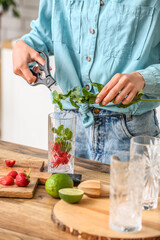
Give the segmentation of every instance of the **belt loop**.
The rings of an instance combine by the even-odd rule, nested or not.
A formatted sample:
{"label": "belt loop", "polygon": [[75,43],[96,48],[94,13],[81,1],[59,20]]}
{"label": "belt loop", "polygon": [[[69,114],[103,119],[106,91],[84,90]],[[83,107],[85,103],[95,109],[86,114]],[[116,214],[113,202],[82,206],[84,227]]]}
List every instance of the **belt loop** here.
{"label": "belt loop", "polygon": [[126,115],[126,120],[127,122],[132,121],[132,115]]}

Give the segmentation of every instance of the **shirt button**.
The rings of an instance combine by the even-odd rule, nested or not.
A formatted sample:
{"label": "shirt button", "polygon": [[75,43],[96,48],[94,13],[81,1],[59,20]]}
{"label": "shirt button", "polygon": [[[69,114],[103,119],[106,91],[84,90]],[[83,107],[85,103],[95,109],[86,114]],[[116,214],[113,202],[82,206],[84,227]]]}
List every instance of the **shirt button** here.
{"label": "shirt button", "polygon": [[94,109],[94,113],[98,114],[100,111],[100,109],[96,108]]}
{"label": "shirt button", "polygon": [[90,88],[90,87],[91,86],[87,85],[85,86],[88,91]]}
{"label": "shirt button", "polygon": [[102,1],[100,1],[100,6],[103,6],[104,4],[104,2]]}
{"label": "shirt button", "polygon": [[93,34],[95,33],[95,30],[94,29],[90,29],[90,33]]}
{"label": "shirt button", "polygon": [[88,55],[86,58],[89,63],[91,60],[91,59]]}

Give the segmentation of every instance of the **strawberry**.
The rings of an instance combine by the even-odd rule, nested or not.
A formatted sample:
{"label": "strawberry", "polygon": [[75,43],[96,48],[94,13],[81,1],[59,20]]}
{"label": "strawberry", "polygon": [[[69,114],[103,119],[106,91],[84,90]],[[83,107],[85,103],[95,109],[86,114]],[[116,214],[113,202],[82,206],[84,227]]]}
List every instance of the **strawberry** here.
{"label": "strawberry", "polygon": [[11,176],[6,176],[2,178],[0,178],[0,184],[8,186],[9,185],[13,185],[14,183],[14,178]]}
{"label": "strawberry", "polygon": [[16,177],[16,185],[20,186],[18,187],[23,187],[27,186],[30,182],[30,170],[28,175],[27,176],[26,171],[23,172],[19,173]]}
{"label": "strawberry", "polygon": [[16,161],[14,159],[13,161],[9,160],[5,160],[6,166],[10,167],[14,167],[12,166],[14,165]]}
{"label": "strawberry", "polygon": [[63,153],[60,148],[59,143],[55,142],[53,142],[52,147],[52,154],[56,154],[55,153],[61,157]]}
{"label": "strawberry", "polygon": [[7,176],[11,176],[15,179],[18,174],[16,171],[12,171],[8,173]]}

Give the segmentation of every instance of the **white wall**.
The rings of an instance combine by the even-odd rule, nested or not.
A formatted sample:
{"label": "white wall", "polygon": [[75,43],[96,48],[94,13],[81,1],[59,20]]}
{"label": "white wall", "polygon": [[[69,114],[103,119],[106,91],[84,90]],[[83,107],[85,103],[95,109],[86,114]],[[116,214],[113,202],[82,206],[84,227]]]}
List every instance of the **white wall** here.
{"label": "white wall", "polygon": [[39,0],[16,0],[16,1],[18,5],[18,9],[20,13],[20,18],[17,18],[13,17],[12,12],[11,10],[3,15],[2,17],[1,36],[2,40],[12,39],[17,38],[26,33],[30,30],[30,24],[31,20],[36,19],[38,15]]}
{"label": "white wall", "polygon": [[[1,107],[1,138],[2,140],[16,143],[35,147],[48,150],[48,114],[53,111],[53,105],[51,101],[51,96],[50,92],[48,88],[44,86],[38,86],[32,87],[25,81],[21,78],[13,74],[12,69],[12,49],[2,49],[2,86]],[[51,59],[51,65],[54,70],[54,59]]]}

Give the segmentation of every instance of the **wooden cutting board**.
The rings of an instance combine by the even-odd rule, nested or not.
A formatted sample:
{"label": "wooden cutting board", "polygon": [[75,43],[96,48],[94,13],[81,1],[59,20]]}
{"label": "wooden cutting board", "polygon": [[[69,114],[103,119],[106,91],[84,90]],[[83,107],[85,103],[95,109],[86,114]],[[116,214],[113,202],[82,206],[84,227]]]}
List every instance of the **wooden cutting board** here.
{"label": "wooden cutting board", "polygon": [[[23,155],[19,153],[11,154],[11,152],[6,150],[2,150],[4,151],[0,151],[0,177],[2,177],[8,173],[13,170],[17,171],[18,173],[21,172],[25,171],[29,172],[30,167],[31,168],[31,172],[39,172],[43,170],[44,166],[44,161],[37,159],[35,159],[35,156],[32,160],[28,155],[28,157]],[[0,197],[6,197],[25,198],[32,198],[36,189],[38,182],[38,178],[34,178],[34,179],[31,178],[30,184],[26,187],[19,187],[15,184],[11,186],[5,186],[1,184],[0,185]],[[5,161],[6,159],[11,160],[15,160],[16,162],[14,166],[12,167],[7,167],[5,163]]]}
{"label": "wooden cutting board", "polygon": [[123,239],[154,239],[160,239],[160,198],[159,201],[159,205],[158,209],[149,211],[143,211],[142,224],[142,229],[140,232],[127,234],[118,233],[113,231],[109,228],[109,198],[101,198],[97,199],[84,196],[80,202],[76,204],[70,204],[65,202],[61,200],[54,205],[52,212],[52,219],[57,226],[63,231],[65,231],[81,239],[94,240],[102,239],[100,240]]}

